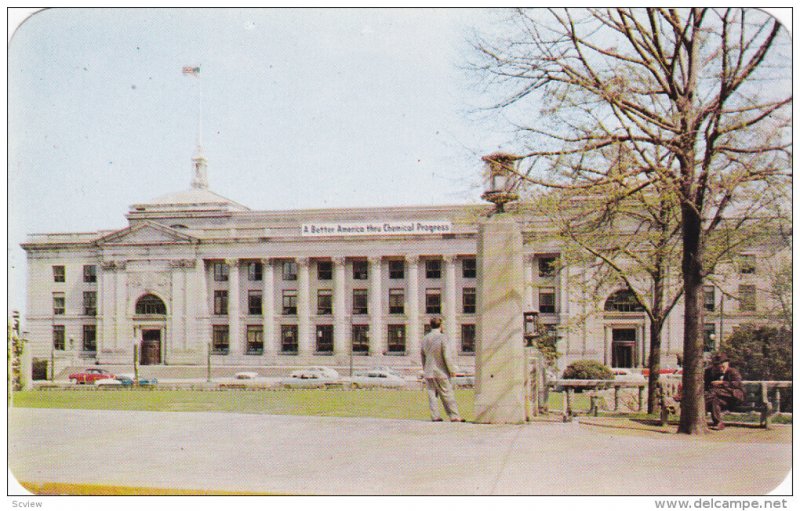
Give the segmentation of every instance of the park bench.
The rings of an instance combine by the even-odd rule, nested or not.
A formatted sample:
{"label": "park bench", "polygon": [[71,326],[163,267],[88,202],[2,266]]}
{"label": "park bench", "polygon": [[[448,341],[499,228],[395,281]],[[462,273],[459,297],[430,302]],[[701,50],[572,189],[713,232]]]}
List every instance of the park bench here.
{"label": "park bench", "polygon": [[[792,381],[742,381],[745,399],[735,407],[724,411],[736,413],[748,413],[755,412],[760,415],[760,426],[768,430],[771,414],[780,412],[781,402],[781,389],[792,389]],[[677,380],[666,380],[659,382],[659,400],[661,424],[666,425],[669,412],[679,414],[680,399],[679,395],[681,382]],[[773,397],[774,405],[769,398],[771,394]]]}

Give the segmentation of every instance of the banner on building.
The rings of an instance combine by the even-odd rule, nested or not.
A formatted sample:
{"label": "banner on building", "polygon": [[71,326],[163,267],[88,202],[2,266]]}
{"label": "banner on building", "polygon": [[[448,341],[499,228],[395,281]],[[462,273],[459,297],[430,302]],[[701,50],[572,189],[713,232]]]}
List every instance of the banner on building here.
{"label": "banner on building", "polygon": [[301,236],[348,236],[371,235],[413,235],[446,234],[452,232],[452,222],[446,221],[397,221],[382,222],[317,223],[301,224]]}

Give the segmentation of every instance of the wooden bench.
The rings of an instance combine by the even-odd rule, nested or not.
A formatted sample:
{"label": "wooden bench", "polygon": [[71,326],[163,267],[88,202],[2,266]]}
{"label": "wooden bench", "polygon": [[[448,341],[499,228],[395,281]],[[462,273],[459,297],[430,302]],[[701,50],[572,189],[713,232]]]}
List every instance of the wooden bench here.
{"label": "wooden bench", "polygon": [[[724,411],[739,413],[757,412],[760,416],[759,426],[768,429],[771,415],[780,412],[781,396],[780,389],[792,388],[792,381],[742,381],[745,399],[735,407]],[[659,382],[659,400],[661,424],[666,426],[668,415],[671,411],[678,415],[680,403],[676,398],[680,384],[679,380],[668,380]],[[773,390],[775,405],[770,401],[769,396]]]}

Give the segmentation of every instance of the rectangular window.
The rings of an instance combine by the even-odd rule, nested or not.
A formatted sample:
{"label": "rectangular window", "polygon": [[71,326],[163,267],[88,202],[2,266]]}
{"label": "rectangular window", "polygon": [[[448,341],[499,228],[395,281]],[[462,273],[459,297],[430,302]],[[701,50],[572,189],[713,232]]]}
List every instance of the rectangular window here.
{"label": "rectangular window", "polygon": [[462,309],[463,313],[468,314],[474,314],[476,311],[476,289],[471,287],[465,287],[462,291]]}
{"label": "rectangular window", "polygon": [[227,355],[229,351],[229,329],[228,325],[213,325],[212,336],[212,353],[219,355]]}
{"label": "rectangular window", "polygon": [[282,279],[285,281],[293,281],[297,280],[298,271],[297,267],[297,263],[293,261],[284,261],[282,264]]}
{"label": "rectangular window", "polygon": [[333,276],[333,266],[332,261],[317,261],[317,276],[318,280],[332,280]]}
{"label": "rectangular window", "polygon": [[404,314],[404,289],[389,289],[389,314]]}
{"label": "rectangular window", "polygon": [[704,286],[704,307],[706,311],[715,311],[715,286]]}
{"label": "rectangular window", "polygon": [[96,300],[97,293],[94,291],[87,291],[83,293],[83,311],[84,315],[93,316],[97,315],[97,298]]}
{"label": "rectangular window", "polygon": [[476,326],[473,324],[461,324],[461,353],[475,353]]}
{"label": "rectangular window", "polygon": [[476,258],[466,258],[462,260],[462,278],[476,278],[477,271],[476,268]]}
{"label": "rectangular window", "polygon": [[368,280],[368,261],[364,260],[354,260],[352,264],[353,264],[353,279],[358,280]]}
{"label": "rectangular window", "polygon": [[332,315],[332,301],[333,297],[332,294],[332,290],[324,289],[319,289],[317,297],[317,315]]}
{"label": "rectangular window", "polygon": [[224,290],[214,290],[214,315],[226,315],[228,312],[228,291]]}
{"label": "rectangular window", "polygon": [[405,353],[406,348],[405,325],[401,324],[399,325],[388,325],[388,353]]}
{"label": "rectangular window", "polygon": [[441,279],[441,260],[437,259],[430,259],[425,261],[425,268],[426,278],[431,279]]}
{"label": "rectangular window", "polygon": [[297,354],[298,350],[298,325],[281,325],[281,353],[292,354]]}
{"label": "rectangular window", "polygon": [[401,260],[389,260],[389,279],[404,279],[405,261]]}
{"label": "rectangular window", "polygon": [[96,352],[96,325],[83,325],[83,337],[82,350],[89,352]]}
{"label": "rectangular window", "polygon": [[95,283],[97,280],[96,269],[96,265],[83,265],[83,281],[89,283]]}
{"label": "rectangular window", "polygon": [[263,354],[264,345],[263,342],[263,326],[259,325],[247,325],[247,339],[246,354],[251,355],[259,355]]}
{"label": "rectangular window", "polygon": [[65,282],[65,267],[62,265],[57,265],[53,266],[52,265],[53,279],[54,282],[61,282],[61,283]]}
{"label": "rectangular window", "polygon": [[297,315],[297,290],[283,290],[282,299],[282,315]]}
{"label": "rectangular window", "polygon": [[740,274],[756,274],[756,256],[751,254],[744,254],[740,256]]}
{"label": "rectangular window", "polygon": [[366,289],[354,289],[353,293],[352,314],[368,314],[368,297]]}
{"label": "rectangular window", "polygon": [[214,280],[218,282],[228,281],[229,275],[229,269],[227,264],[223,262],[214,262],[212,264]]}
{"label": "rectangular window", "polygon": [[741,311],[750,311],[748,312],[756,311],[756,287],[753,285],[739,285],[739,307]]}
{"label": "rectangular window", "polygon": [[551,277],[555,275],[555,267],[556,257],[542,257],[538,259],[539,277]]}
{"label": "rectangular window", "polygon": [[65,300],[64,293],[59,292],[57,293],[53,293],[53,315],[65,315]]}
{"label": "rectangular window", "polygon": [[539,290],[539,313],[556,313],[555,300],[555,288],[551,287],[540,287]]}
{"label": "rectangular window", "polygon": [[53,325],[53,349],[62,351],[65,350],[65,327],[62,325]]}
{"label": "rectangular window", "polygon": [[425,295],[426,314],[441,314],[441,289],[427,289]]}
{"label": "rectangular window", "polygon": [[712,323],[708,323],[704,325],[703,337],[704,335],[704,352],[711,352],[715,351],[716,347],[716,343],[715,324]]}
{"label": "rectangular window", "polygon": [[248,293],[248,315],[262,315],[262,291],[250,290]]}
{"label": "rectangular window", "polygon": [[333,325],[317,325],[316,330],[316,353],[329,354],[333,355]]}
{"label": "rectangular window", "polygon": [[249,262],[247,266],[248,270],[248,281],[263,281],[263,264],[260,262]]}
{"label": "rectangular window", "polygon": [[355,354],[360,354],[367,355],[369,351],[369,325],[356,324],[352,326],[352,352]]}

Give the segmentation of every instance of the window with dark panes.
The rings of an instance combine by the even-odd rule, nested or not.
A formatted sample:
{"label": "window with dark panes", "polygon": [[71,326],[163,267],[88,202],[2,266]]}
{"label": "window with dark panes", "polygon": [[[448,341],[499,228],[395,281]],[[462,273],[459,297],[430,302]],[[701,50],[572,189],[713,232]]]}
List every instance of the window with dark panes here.
{"label": "window with dark panes", "polygon": [[292,281],[297,280],[298,270],[297,263],[294,261],[284,261],[282,264],[282,279],[285,281]]}
{"label": "window with dark panes", "polygon": [[246,334],[247,338],[246,354],[251,355],[262,355],[264,346],[263,341],[263,326],[259,325],[248,325]]}
{"label": "window with dark panes", "polygon": [[476,258],[466,258],[462,260],[462,278],[476,278],[477,271],[476,268]]}
{"label": "window with dark panes", "polygon": [[223,281],[228,281],[229,277],[229,268],[227,264],[223,262],[212,262],[213,275],[214,281],[222,282]]}
{"label": "window with dark panes", "polygon": [[262,315],[262,307],[263,303],[262,296],[262,292],[255,290],[249,290],[248,293],[248,315]]}
{"label": "window with dark panes", "polygon": [[555,269],[556,257],[542,257],[538,259],[539,277],[551,277],[555,275]]}
{"label": "window with dark panes", "polygon": [[332,290],[326,289],[318,290],[317,301],[317,315],[331,315],[333,306],[332,307],[333,299]]}
{"label": "window with dark panes", "polygon": [[756,256],[751,254],[744,254],[739,256],[740,258],[740,274],[752,274],[756,273]]}
{"label": "window with dark panes", "polygon": [[398,325],[388,325],[388,353],[405,353],[406,349],[405,324],[400,324]]}
{"label": "window with dark panes", "polygon": [[333,325],[317,325],[316,330],[316,353],[333,354]]}
{"label": "window with dark panes", "polygon": [[214,315],[226,315],[228,312],[228,290],[214,290]]}
{"label": "window with dark panes", "polygon": [[95,316],[97,313],[97,293],[94,291],[84,291],[83,294],[83,311],[84,315]]}
{"label": "window with dark panes", "polygon": [[352,314],[368,314],[368,295],[366,289],[354,289],[353,292],[352,310]]}
{"label": "window with dark panes", "polygon": [[404,314],[404,289],[389,289],[389,314]]}
{"label": "window with dark panes", "polygon": [[751,312],[756,310],[756,287],[753,285],[739,285],[739,310],[744,311]]}
{"label": "window with dark panes", "polygon": [[368,261],[364,260],[354,260],[352,264],[353,270],[353,279],[358,280],[368,280]]}
{"label": "window with dark panes", "polygon": [[333,265],[332,261],[317,261],[317,276],[318,280],[332,280],[333,276]]}
{"label": "window with dark panes", "polygon": [[92,352],[96,351],[96,325],[83,325],[83,335],[82,350],[85,351]]}
{"label": "window with dark panes", "polygon": [[352,326],[352,352],[355,354],[360,354],[367,355],[369,351],[369,325],[361,324],[356,324]]}
{"label": "window with dark panes", "polygon": [[83,281],[89,283],[93,283],[97,281],[96,266],[94,265],[83,265]]}
{"label": "window with dark panes", "polygon": [[429,259],[425,261],[425,268],[426,278],[431,279],[441,279],[441,260],[437,259]]}
{"label": "window with dark panes", "polygon": [[65,327],[62,325],[53,325],[53,349],[58,350],[65,350]]}
{"label": "window with dark panes", "polygon": [[229,329],[228,325],[213,325],[212,332],[212,353],[227,355],[229,351]]}
{"label": "window with dark panes", "polygon": [[296,290],[283,290],[282,297],[282,315],[297,315],[297,301],[298,299]]}
{"label": "window with dark panes", "polygon": [[53,281],[56,282],[61,282],[61,283],[65,282],[65,266],[61,265],[52,266],[53,276]]}
{"label": "window with dark panes", "polygon": [[425,298],[426,314],[441,314],[441,293],[440,289],[427,289],[425,294]]}
{"label": "window with dark panes", "polygon": [[289,353],[296,354],[298,351],[298,325],[281,325],[281,353]]}
{"label": "window with dark panes", "polygon": [[555,288],[551,287],[540,287],[539,290],[539,313],[556,313]]}
{"label": "window with dark panes", "polygon": [[147,294],[142,297],[137,301],[135,309],[136,314],[147,315],[166,315],[166,307],[163,301],[155,295]]}
{"label": "window with dark panes", "polygon": [[704,307],[706,311],[715,311],[715,286],[704,286]]}
{"label": "window with dark panes", "polygon": [[389,260],[388,264],[389,266],[389,279],[404,279],[405,261],[401,260]]}
{"label": "window with dark panes", "polygon": [[468,314],[474,314],[476,311],[476,288],[469,287],[465,287],[462,291],[462,309],[463,313]]}
{"label": "window with dark panes", "polygon": [[64,293],[53,293],[53,315],[65,315],[65,298]]}
{"label": "window with dark panes", "polygon": [[475,353],[476,326],[474,324],[461,324],[461,353]]}
{"label": "window with dark panes", "polygon": [[247,267],[248,269],[248,281],[263,281],[263,264],[260,262],[249,262]]}

